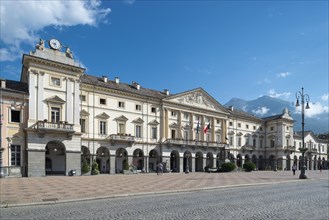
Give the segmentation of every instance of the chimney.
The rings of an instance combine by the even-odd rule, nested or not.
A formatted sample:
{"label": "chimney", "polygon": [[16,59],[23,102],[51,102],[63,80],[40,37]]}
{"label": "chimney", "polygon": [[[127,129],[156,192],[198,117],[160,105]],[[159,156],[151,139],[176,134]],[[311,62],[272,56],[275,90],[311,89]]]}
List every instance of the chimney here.
{"label": "chimney", "polygon": [[170,93],[168,89],[164,89],[164,92],[168,97]]}
{"label": "chimney", "polygon": [[103,75],[102,77],[104,82],[107,83],[108,78],[106,77],[108,76]]}
{"label": "chimney", "polygon": [[115,77],[115,83],[119,84],[119,77]]}
{"label": "chimney", "polygon": [[139,84],[136,82],[132,81],[132,86],[138,90],[140,90],[140,84]]}
{"label": "chimney", "polygon": [[6,88],[6,81],[4,79],[0,79],[1,81],[1,88]]}

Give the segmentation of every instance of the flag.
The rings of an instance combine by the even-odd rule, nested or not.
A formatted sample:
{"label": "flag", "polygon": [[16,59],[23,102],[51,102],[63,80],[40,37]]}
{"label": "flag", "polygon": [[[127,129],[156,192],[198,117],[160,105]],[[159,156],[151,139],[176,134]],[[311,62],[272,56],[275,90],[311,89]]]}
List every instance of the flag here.
{"label": "flag", "polygon": [[196,132],[198,135],[199,131],[199,126],[200,128],[199,120],[196,128]]}
{"label": "flag", "polygon": [[204,133],[207,133],[210,128],[210,121],[209,123],[204,129]]}

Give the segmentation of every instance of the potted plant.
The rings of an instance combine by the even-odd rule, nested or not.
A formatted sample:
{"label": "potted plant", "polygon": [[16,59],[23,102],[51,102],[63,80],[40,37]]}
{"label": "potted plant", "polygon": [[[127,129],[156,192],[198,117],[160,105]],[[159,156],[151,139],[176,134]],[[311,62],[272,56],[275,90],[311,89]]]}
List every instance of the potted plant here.
{"label": "potted plant", "polygon": [[246,172],[250,172],[254,170],[255,170],[256,167],[254,163],[250,162],[247,162],[243,164],[243,167]]}

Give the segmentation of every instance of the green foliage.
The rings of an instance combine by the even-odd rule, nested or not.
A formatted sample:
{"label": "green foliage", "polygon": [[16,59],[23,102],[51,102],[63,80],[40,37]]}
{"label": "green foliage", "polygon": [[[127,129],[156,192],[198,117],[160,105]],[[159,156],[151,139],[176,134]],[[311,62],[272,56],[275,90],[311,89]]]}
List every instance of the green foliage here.
{"label": "green foliage", "polygon": [[246,172],[250,172],[254,170],[255,170],[256,166],[254,163],[250,162],[247,162],[243,164],[243,168],[244,168]]}
{"label": "green foliage", "polygon": [[233,163],[229,162],[226,162],[222,164],[221,167],[221,172],[229,172],[233,171],[236,167],[237,166]]}
{"label": "green foliage", "polygon": [[126,158],[123,163],[123,166],[124,170],[129,170],[129,166],[128,161]]}
{"label": "green foliage", "polygon": [[98,175],[100,173],[99,170],[98,164],[95,160],[92,165],[92,169],[91,174],[94,175]]}
{"label": "green foliage", "polygon": [[84,174],[89,172],[90,171],[90,167],[86,159],[84,158],[82,162],[82,173]]}

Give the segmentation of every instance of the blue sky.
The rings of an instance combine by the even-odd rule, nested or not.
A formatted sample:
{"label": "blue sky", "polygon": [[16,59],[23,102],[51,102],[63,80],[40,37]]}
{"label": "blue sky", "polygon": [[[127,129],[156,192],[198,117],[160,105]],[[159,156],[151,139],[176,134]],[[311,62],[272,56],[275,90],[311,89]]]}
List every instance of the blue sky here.
{"label": "blue sky", "polygon": [[178,93],[201,87],[222,104],[224,104],[234,97],[250,100],[266,95],[290,101],[295,101],[295,94],[303,87],[312,100],[311,108],[307,113],[309,117],[328,112],[328,24],[328,1],[182,1],[140,1],[136,0],[98,1],[18,1],[1,0],[1,47],[0,52],[1,78],[20,80],[21,62],[22,54],[31,51],[40,38],[47,40],[56,38],[73,51],[75,57],[86,69],[86,73],[99,76],[106,75],[111,79],[118,76],[121,82],[130,83],[135,80],[144,87],[158,90],[169,89],[171,93]]}

